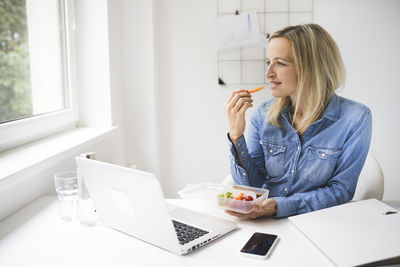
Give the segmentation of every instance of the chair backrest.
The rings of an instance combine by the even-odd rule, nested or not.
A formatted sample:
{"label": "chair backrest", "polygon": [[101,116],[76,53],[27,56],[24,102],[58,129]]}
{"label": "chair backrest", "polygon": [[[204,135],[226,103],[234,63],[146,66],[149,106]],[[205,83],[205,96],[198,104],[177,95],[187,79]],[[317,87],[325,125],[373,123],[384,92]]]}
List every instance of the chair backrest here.
{"label": "chair backrest", "polygon": [[357,185],[355,193],[352,200],[360,200],[364,199],[375,198],[379,200],[382,200],[384,189],[384,175],[382,169],[380,165],[374,156],[370,153],[368,153],[364,166],[360,174]]}

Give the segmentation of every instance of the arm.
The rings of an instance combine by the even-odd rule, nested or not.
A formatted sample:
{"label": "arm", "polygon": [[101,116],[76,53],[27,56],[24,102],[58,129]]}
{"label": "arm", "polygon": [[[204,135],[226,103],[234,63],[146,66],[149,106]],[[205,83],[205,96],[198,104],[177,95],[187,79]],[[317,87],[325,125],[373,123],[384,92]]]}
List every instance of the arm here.
{"label": "arm", "polygon": [[260,138],[259,133],[259,127],[260,123],[264,123],[264,120],[261,120],[260,116],[264,116],[260,109],[252,114],[248,130],[248,142],[243,135],[234,143],[232,141],[228,141],[231,153],[230,156],[230,160],[231,174],[234,180],[235,184],[240,184],[260,187],[264,184],[266,175],[264,157],[263,149],[259,142]]}
{"label": "arm", "polygon": [[[294,214],[298,214],[329,207],[344,203],[351,200],[355,192],[357,182],[368,153],[370,144],[372,128],[372,119],[370,111],[367,110],[350,133],[350,135],[343,147],[341,155],[338,160],[337,167],[332,177],[325,186],[309,192],[301,193],[297,193],[288,197],[274,197],[277,204],[277,217],[286,217]],[[356,157],[353,155],[359,155]]]}

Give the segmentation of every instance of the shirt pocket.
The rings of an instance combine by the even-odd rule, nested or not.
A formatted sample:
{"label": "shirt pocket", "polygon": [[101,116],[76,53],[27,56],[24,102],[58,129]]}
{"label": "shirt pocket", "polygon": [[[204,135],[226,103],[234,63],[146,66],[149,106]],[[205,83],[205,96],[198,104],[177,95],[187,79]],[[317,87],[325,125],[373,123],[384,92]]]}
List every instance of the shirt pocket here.
{"label": "shirt pocket", "polygon": [[286,146],[284,146],[280,144],[273,143],[266,141],[260,141],[260,143],[263,147],[265,160],[266,171],[269,178],[279,177],[283,175],[284,174],[285,158]]}
{"label": "shirt pocket", "polygon": [[315,182],[319,185],[325,184],[331,177],[336,167],[338,159],[341,154],[341,149],[334,149],[320,148],[309,146],[307,153],[307,159],[305,171],[304,176],[305,179]]}

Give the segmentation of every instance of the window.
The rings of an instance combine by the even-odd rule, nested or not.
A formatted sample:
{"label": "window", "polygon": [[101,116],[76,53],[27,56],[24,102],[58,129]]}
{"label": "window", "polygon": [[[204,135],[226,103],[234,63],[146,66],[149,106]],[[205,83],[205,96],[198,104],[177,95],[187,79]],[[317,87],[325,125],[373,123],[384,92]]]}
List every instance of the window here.
{"label": "window", "polygon": [[0,151],[52,134],[73,126],[77,124],[78,116],[74,90],[75,86],[75,80],[72,72],[74,63],[74,45],[73,13],[74,9],[72,0],[0,0]]}

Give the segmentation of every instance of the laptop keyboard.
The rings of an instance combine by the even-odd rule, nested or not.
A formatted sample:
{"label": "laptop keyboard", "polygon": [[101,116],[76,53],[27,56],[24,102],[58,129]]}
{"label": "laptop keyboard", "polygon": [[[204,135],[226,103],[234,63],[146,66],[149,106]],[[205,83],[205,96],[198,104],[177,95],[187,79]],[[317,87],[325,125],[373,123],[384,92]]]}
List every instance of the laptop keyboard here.
{"label": "laptop keyboard", "polygon": [[187,243],[208,233],[210,233],[206,231],[180,222],[179,222],[172,220],[174,225],[175,230],[177,234],[179,242],[182,245]]}

